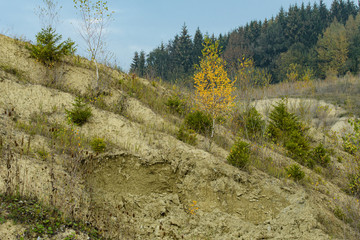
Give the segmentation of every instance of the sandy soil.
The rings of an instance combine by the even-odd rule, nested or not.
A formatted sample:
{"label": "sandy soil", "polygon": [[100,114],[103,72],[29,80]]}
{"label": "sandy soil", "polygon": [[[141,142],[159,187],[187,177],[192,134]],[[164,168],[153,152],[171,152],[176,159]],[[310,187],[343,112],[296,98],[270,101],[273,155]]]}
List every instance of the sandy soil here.
{"label": "sandy soil", "polygon": [[[54,204],[67,214],[91,223],[102,231],[105,236],[115,239],[311,239],[329,239],[329,232],[324,222],[319,221],[319,214],[330,218],[335,230],[342,229],[342,222],[334,217],[328,202],[332,197],[328,192],[344,197],[338,186],[330,183],[321,184],[324,190],[310,190],[287,179],[279,180],[253,168],[250,173],[228,165],[225,159],[226,151],[217,147],[218,154],[213,154],[201,149],[185,144],[162,130],[175,127],[136,99],[130,99],[127,111],[128,117],[92,107],[93,116],[88,123],[79,129],[86,137],[100,136],[111,142],[113,147],[107,152],[92,159],[87,159],[81,167],[84,175],[70,175],[65,164],[72,160],[67,154],[56,154],[57,163],[54,168],[56,191]],[[27,83],[19,82],[15,77],[3,72],[0,79],[0,114],[13,107],[18,121],[28,121],[31,115],[36,112],[49,115],[51,121],[66,124],[65,109],[70,107],[75,98],[72,94],[40,85],[44,69],[27,56],[26,51],[9,38],[0,35],[0,64],[7,64],[23,70],[30,79]],[[40,160],[36,155],[21,155],[14,150],[20,175],[20,183],[12,182],[21,185],[22,194],[36,196],[46,202],[50,202],[51,191],[49,162]],[[67,70],[64,76],[64,85],[78,91],[84,91],[91,80],[88,69],[67,66]],[[4,138],[13,145],[13,140],[29,137],[15,127],[16,122],[2,113],[0,120]],[[302,104],[310,109],[323,108],[329,109],[326,118],[339,119],[342,111],[328,104],[311,100],[300,102],[294,98],[290,104]],[[23,228],[7,223],[0,225],[0,238],[5,240],[7,236],[12,236]],[[262,154],[270,156],[276,161],[289,164],[294,161],[264,147]],[[265,100],[255,105],[265,116],[274,100]],[[5,164],[0,164],[0,192],[5,190],[4,174],[6,173]],[[36,135],[31,143],[33,148],[46,144],[47,139]],[[306,168],[306,173],[314,179],[319,176]],[[357,237],[349,228],[346,236]],[[325,117],[320,113],[316,113],[319,119]],[[122,94],[114,92],[114,97]],[[337,126],[335,121],[330,128]],[[333,239],[340,235],[335,233]]]}

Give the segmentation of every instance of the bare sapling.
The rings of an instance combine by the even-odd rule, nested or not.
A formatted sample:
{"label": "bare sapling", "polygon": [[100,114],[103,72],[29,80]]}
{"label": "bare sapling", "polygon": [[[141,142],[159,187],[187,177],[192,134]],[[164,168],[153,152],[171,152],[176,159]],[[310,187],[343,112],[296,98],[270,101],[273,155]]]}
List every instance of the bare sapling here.
{"label": "bare sapling", "polygon": [[54,30],[56,29],[56,26],[59,22],[59,13],[62,7],[58,5],[58,2],[53,0],[43,0],[43,6],[38,6],[35,10],[36,15],[38,15],[41,24],[43,29],[50,28]]}
{"label": "bare sapling", "polygon": [[94,84],[94,88],[97,92],[99,89],[99,59],[102,55],[106,55],[105,50],[105,41],[104,37],[106,28],[112,19],[112,12],[110,12],[106,1],[77,0],[73,0],[75,8],[77,9],[80,16],[81,20],[78,26],[79,32],[81,37],[84,41],[86,45],[88,51],[90,55],[90,60],[94,62],[95,66],[96,75]]}

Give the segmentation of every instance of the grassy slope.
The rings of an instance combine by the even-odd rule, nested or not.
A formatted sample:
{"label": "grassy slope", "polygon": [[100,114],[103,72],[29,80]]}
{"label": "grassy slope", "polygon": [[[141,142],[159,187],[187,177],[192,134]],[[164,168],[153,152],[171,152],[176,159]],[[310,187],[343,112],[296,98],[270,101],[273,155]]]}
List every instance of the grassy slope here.
{"label": "grassy slope", "polygon": [[[214,239],[277,237],[283,238],[327,239],[328,235],[338,238],[356,239],[358,231],[353,223],[359,220],[353,210],[358,206],[356,199],[348,196],[341,190],[347,187],[346,173],[353,157],[339,150],[337,145],[328,141],[329,147],[334,149],[331,168],[314,171],[303,167],[307,177],[300,184],[286,178],[283,168],[295,161],[284,156],[284,149],[273,145],[261,146],[253,143],[254,161],[249,173],[230,166],[225,161],[229,148],[235,137],[227,125],[218,129],[218,138],[210,149],[206,138],[198,135],[198,146],[190,146],[176,139],[176,134],[182,120],[180,115],[171,114],[164,102],[175,92],[163,84],[133,77],[105,67],[102,72],[103,94],[94,97],[86,93],[91,82],[92,68],[85,59],[69,58],[54,71],[49,71],[29,57],[22,43],[0,35],[0,112],[7,112],[0,119],[2,134],[2,161],[7,160],[10,153],[15,156],[10,172],[13,176],[11,187],[18,190],[21,194],[35,196],[46,203],[55,205],[66,215],[88,222],[97,227],[105,236],[115,238],[128,237],[141,239],[148,237]],[[66,122],[65,109],[70,109],[76,95],[87,96],[92,107],[93,117],[82,127],[71,126]],[[88,142],[95,137],[105,138],[108,147],[105,153],[98,155],[92,152]],[[7,185],[4,181],[8,169],[2,163],[0,187],[2,193]],[[322,140],[320,127],[312,131]],[[317,114],[318,121],[325,121],[323,115]],[[341,112],[333,116],[336,122],[341,116]],[[295,89],[289,85],[282,88],[285,93],[287,88]],[[53,135],[54,127],[61,134]],[[264,95],[271,96],[270,87]],[[49,76],[57,80],[50,83]],[[358,84],[358,79],[353,79],[354,84]],[[343,159],[342,163],[337,161],[338,157]]]}

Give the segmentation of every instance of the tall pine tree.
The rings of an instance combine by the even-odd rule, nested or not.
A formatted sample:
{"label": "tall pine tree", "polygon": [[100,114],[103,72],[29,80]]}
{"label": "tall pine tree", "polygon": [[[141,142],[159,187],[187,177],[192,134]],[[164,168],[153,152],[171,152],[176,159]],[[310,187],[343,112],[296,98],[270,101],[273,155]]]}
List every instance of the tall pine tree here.
{"label": "tall pine tree", "polygon": [[194,36],[193,43],[192,60],[193,64],[197,66],[200,61],[200,58],[202,55],[203,44],[204,42],[203,36],[199,28],[197,28],[197,29]]}
{"label": "tall pine tree", "polygon": [[136,51],[134,54],[134,55],[130,68],[130,73],[133,73],[138,74],[139,62],[139,53]]}

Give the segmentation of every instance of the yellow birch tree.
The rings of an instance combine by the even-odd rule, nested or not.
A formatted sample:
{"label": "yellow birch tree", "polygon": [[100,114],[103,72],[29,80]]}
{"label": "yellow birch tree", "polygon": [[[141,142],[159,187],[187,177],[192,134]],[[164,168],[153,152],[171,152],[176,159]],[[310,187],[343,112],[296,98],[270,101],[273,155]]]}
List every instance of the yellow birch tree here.
{"label": "yellow birch tree", "polygon": [[211,139],[214,135],[215,119],[231,107],[234,105],[234,98],[233,93],[235,89],[234,85],[235,81],[231,81],[228,77],[225,68],[225,61],[219,57],[219,43],[218,41],[213,44],[209,38],[205,38],[204,47],[202,51],[202,58],[198,67],[198,71],[194,74],[195,92],[195,99],[198,106],[201,110],[209,114],[212,118],[212,124]]}

